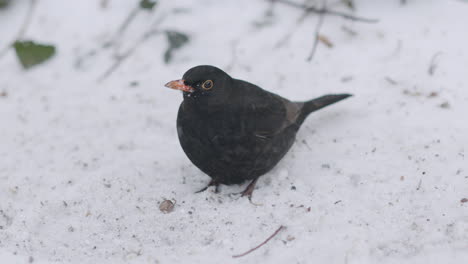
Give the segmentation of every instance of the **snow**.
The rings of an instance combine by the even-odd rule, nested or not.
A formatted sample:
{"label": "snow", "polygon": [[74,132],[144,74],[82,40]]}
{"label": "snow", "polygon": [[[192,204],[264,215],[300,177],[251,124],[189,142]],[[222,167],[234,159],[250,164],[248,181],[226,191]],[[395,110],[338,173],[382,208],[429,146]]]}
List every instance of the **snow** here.
{"label": "snow", "polygon": [[[468,204],[460,201],[468,196],[468,164],[465,158],[468,143],[466,115],[468,111],[466,30],[468,3],[461,1],[410,1],[402,6],[399,1],[356,1],[358,15],[381,20],[376,24],[365,24],[327,16],[321,31],[334,45],[333,49],[320,44],[312,62],[305,61],[312,47],[316,15],[295,26],[303,11],[277,4],[271,18],[266,14],[270,4],[266,1],[162,1],[153,12],[140,12],[120,41],[119,52],[124,53],[161,17],[166,16],[157,29],[186,32],[192,38],[188,45],[174,52],[173,61],[167,65],[162,61],[167,42],[163,34],[148,39],[108,78],[100,82],[95,81],[113,64],[112,49],[100,49],[103,43],[111,38],[135,4],[130,1],[109,1],[106,9],[101,8],[99,1],[74,1],[39,0],[31,24],[25,34],[26,38],[56,45],[58,52],[53,59],[26,72],[20,66],[12,50],[0,59],[0,98],[0,259],[2,263],[425,263],[468,263]],[[203,193],[193,194],[210,180],[186,159],[178,143],[175,122],[181,94],[162,85],[180,77],[188,68],[200,64],[212,64],[227,70],[234,77],[246,80],[291,99],[304,100],[328,93],[349,92],[355,96],[310,116],[298,135],[296,144],[275,169],[261,178],[252,198],[255,205],[235,194],[246,186],[222,186],[219,195],[211,189]],[[14,37],[27,10],[27,1],[15,1],[10,9],[0,12],[2,18],[0,48],[8,44]],[[234,259],[232,255],[240,254],[261,243],[282,225],[287,227],[265,245],[247,256]],[[158,205],[166,199],[176,200],[174,212],[164,214]],[[98,54],[86,58],[77,66],[77,58],[95,48]],[[436,53],[435,66],[433,76],[427,72]],[[356,32],[355,37],[343,30],[344,26]],[[333,8],[349,12],[343,6],[329,4]],[[277,46],[292,31],[291,38]]]}

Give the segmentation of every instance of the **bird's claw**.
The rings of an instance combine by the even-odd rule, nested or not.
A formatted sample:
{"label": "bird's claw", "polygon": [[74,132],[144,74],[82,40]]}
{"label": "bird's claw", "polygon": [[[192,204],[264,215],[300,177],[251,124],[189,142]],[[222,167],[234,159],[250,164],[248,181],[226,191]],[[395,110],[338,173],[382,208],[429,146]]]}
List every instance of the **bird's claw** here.
{"label": "bird's claw", "polygon": [[214,186],[215,186],[215,193],[218,193],[219,191],[219,183],[213,180],[211,180],[206,186],[198,191],[194,192],[196,193],[200,193],[206,191],[209,187]]}
{"label": "bird's claw", "polygon": [[250,203],[256,206],[260,206],[263,204],[259,204],[252,202],[252,198],[253,192],[255,188],[256,183],[258,179],[257,177],[256,179],[252,180],[252,182],[247,186],[245,190],[239,193],[236,193],[242,195],[239,197],[247,197]]}

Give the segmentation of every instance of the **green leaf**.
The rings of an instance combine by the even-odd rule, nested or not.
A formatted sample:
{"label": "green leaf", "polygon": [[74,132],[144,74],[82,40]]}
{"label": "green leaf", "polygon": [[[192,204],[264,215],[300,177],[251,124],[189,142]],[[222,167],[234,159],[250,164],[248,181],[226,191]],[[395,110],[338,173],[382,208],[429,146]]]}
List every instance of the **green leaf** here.
{"label": "green leaf", "polygon": [[6,8],[9,4],[10,4],[11,0],[0,0],[0,9]]}
{"label": "green leaf", "polygon": [[189,42],[189,37],[185,34],[180,32],[172,31],[167,31],[165,32],[169,43],[169,46],[164,55],[164,59],[165,63],[169,63],[171,61],[172,57],[172,52],[175,50],[180,48]]}
{"label": "green leaf", "polygon": [[44,62],[51,58],[55,54],[56,50],[55,46],[49,45],[39,44],[32,41],[16,41],[13,45],[15,49],[18,58],[22,64],[23,68],[28,69],[34,66]]}
{"label": "green leaf", "polygon": [[169,47],[172,49],[177,49],[181,47],[186,44],[189,40],[189,37],[185,34],[180,32],[172,31],[167,31],[165,32],[169,43]]}
{"label": "green leaf", "polygon": [[157,1],[155,0],[141,0],[140,3],[140,8],[145,9],[152,10],[157,3]]}

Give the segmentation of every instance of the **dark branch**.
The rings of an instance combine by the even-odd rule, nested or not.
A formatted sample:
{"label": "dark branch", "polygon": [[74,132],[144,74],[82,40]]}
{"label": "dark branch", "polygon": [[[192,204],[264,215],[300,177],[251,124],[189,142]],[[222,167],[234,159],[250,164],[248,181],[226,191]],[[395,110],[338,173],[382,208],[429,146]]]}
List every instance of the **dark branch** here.
{"label": "dark branch", "polygon": [[5,47],[0,51],[0,58],[2,58],[7,52],[14,43],[16,41],[22,38],[29,26],[31,22],[33,15],[34,10],[37,3],[37,0],[30,0],[28,10],[26,15],[20,28],[13,41]]}
{"label": "dark branch", "polygon": [[124,21],[119,28],[117,32],[120,34],[122,34],[133,20],[141,9],[138,7],[137,7],[132,10]]}
{"label": "dark branch", "polygon": [[304,11],[304,13],[297,19],[296,23],[280,41],[279,40],[275,46],[275,48],[279,48],[283,46],[284,44],[288,42],[291,37],[299,27],[305,20],[305,19],[310,13],[306,11]]}
{"label": "dark branch", "polygon": [[[114,52],[117,48],[115,47],[121,37],[125,32],[127,28],[132,22],[140,11],[140,7],[136,7],[130,11],[126,18],[119,27],[115,34],[108,40],[104,43],[102,45],[99,49],[106,49],[114,46]],[[80,68],[88,58],[90,58],[95,55],[98,51],[98,49],[92,49],[76,59],[75,66],[76,68]],[[116,55],[116,57],[120,57],[118,56]],[[124,56],[126,55],[121,55]]]}
{"label": "dark branch", "polygon": [[97,81],[100,82],[104,81],[107,78],[129,57],[136,51],[138,47],[147,41],[154,36],[162,32],[156,28],[165,20],[166,16],[167,15],[162,15],[161,18],[156,21],[155,22],[148,31],[144,33],[141,37],[132,47],[128,49],[128,51],[121,55],[117,55],[116,54],[114,63],[99,77]]}
{"label": "dark branch", "polygon": [[428,74],[432,76],[432,74],[433,76],[437,67],[437,61],[439,57],[442,53],[442,51],[441,53],[440,51],[433,55],[433,57],[431,59],[430,65],[428,69]]}
{"label": "dark branch", "polygon": [[302,9],[307,12],[312,13],[322,14],[334,16],[338,16],[343,18],[346,19],[359,22],[372,23],[376,23],[380,20],[376,19],[372,19],[355,16],[354,15],[341,12],[337,11],[330,10],[324,7],[325,8],[318,8],[304,4],[300,4],[292,1],[286,0],[267,0],[270,1],[281,3],[296,8]]}
{"label": "dark branch", "polygon": [[[95,56],[99,51],[109,48],[113,47],[114,56],[118,58],[122,58],[127,56],[126,54],[118,55],[118,49],[120,45],[120,41],[122,37],[128,28],[133,22],[137,15],[141,13],[142,9],[138,6],[136,6],[129,12],[125,19],[120,25],[116,31],[108,40],[103,43],[101,47],[93,49],[78,57],[75,62],[75,67],[80,68],[88,58]],[[111,67],[118,67],[119,62],[117,62]],[[104,3],[106,1],[102,0],[104,1],[100,3]]]}
{"label": "dark branch", "polygon": [[249,254],[254,251],[266,244],[270,240],[278,234],[278,233],[285,227],[281,225],[274,233],[263,242],[257,246],[251,249],[246,252],[241,254],[231,256],[234,258],[237,258],[242,257]]}
{"label": "dark branch", "polygon": [[[313,46],[310,54],[307,59],[307,60],[309,63],[312,59],[314,55],[317,48],[320,34],[320,30],[323,24],[324,20],[324,13],[320,13],[319,15],[319,19],[316,26],[314,40]],[[322,10],[325,10],[326,8],[325,2],[324,2]]]}

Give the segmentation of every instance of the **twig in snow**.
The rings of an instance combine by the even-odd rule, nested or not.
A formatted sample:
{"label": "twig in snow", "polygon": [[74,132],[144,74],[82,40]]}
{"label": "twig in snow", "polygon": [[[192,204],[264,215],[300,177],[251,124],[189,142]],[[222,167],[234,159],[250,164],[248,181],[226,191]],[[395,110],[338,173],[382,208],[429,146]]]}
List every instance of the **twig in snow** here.
{"label": "twig in snow", "polygon": [[29,26],[31,22],[31,17],[32,19],[33,12],[37,3],[37,0],[30,0],[30,2],[27,14],[23,23],[17,35],[16,39],[20,39],[25,33]]}
{"label": "twig in snow", "polygon": [[440,51],[433,55],[433,56],[431,60],[430,65],[428,69],[428,74],[431,76],[433,76],[435,71],[437,67],[437,60],[442,53],[442,51],[441,53]]}
{"label": "twig in snow", "polygon": [[305,139],[303,139],[302,142],[309,150],[313,150],[311,148]]}
{"label": "twig in snow", "polygon": [[318,40],[327,46],[328,48],[332,48],[334,45],[327,37],[323,35],[319,35]]}
{"label": "twig in snow", "polygon": [[18,32],[12,42],[5,47],[0,51],[0,58],[2,58],[12,46],[15,41],[21,38],[22,38],[29,26],[30,25],[34,10],[37,3],[37,0],[30,0],[29,3],[28,10],[21,26]]}
{"label": "twig in snow", "polygon": [[[323,24],[324,20],[324,13],[320,13],[319,15],[319,19],[316,26],[315,31],[314,41],[312,49],[309,56],[308,56],[307,60],[309,63],[312,59],[314,55],[318,45],[320,34],[320,30]],[[323,10],[326,10],[326,0],[324,0],[323,3]]]}
{"label": "twig in snow", "polygon": [[[315,32],[315,36],[313,46],[311,51],[308,57],[307,56],[307,61],[311,61],[316,51],[318,44],[320,40],[320,30],[323,24],[324,16],[327,15],[339,16],[353,21],[357,21],[371,23],[375,23],[379,21],[376,19],[371,19],[359,17],[353,15],[331,10],[327,9],[325,2],[321,8],[317,8],[306,4],[300,4],[292,1],[286,0],[267,0],[274,3],[276,2],[288,5],[297,8],[303,9],[305,11],[297,21],[295,28],[302,23],[309,14],[314,13],[319,14],[319,20],[316,26]],[[292,35],[294,30],[291,30],[287,35],[276,44],[275,48],[281,47]],[[330,42],[326,42],[325,44],[330,44]]]}
{"label": "twig in snow", "polygon": [[344,25],[341,28],[343,31],[347,33],[351,36],[356,36],[357,34],[357,32]]}
{"label": "twig in snow", "polygon": [[257,246],[251,249],[246,252],[241,254],[231,256],[234,258],[237,258],[245,256],[256,250],[266,244],[270,240],[278,234],[281,230],[285,228],[282,224],[274,233],[263,242]]}
{"label": "twig in snow", "polygon": [[151,29],[144,33],[140,39],[126,52],[124,54],[118,55],[117,55],[113,64],[99,77],[97,81],[100,82],[104,81],[107,78],[129,57],[134,53],[139,46],[148,40],[155,35],[156,35],[162,32],[161,31],[154,28],[157,26],[164,20],[166,16],[164,14],[160,19],[155,22],[151,28]]}
{"label": "twig in snow", "polygon": [[288,31],[288,35],[287,33],[280,41],[279,40],[275,46],[275,48],[279,48],[285,44],[291,37],[295,31],[295,30],[299,28],[299,26],[303,23],[305,19],[310,13],[311,12],[304,11],[304,12],[297,20],[295,25],[292,29]]}
{"label": "twig in snow", "polygon": [[270,1],[276,2],[280,3],[293,7],[305,10],[306,12],[313,13],[342,17],[342,18],[354,21],[369,23],[376,23],[380,20],[376,19],[372,19],[360,17],[345,13],[337,11],[330,10],[324,7],[320,9],[306,4],[300,4],[292,1],[286,0],[267,0]]}
{"label": "twig in snow", "polygon": [[[117,55],[117,51],[119,47],[119,41],[131,23],[132,23],[139,13],[141,13],[142,9],[140,6],[135,6],[129,13],[125,19],[120,25],[115,33],[110,39],[103,43],[99,49],[106,49],[111,47],[115,47],[114,52],[116,57],[124,57],[127,55]],[[87,52],[83,55],[77,58],[75,64],[75,68],[80,68],[83,63],[86,59],[96,55],[98,51],[94,49]]]}
{"label": "twig in snow", "polygon": [[391,78],[387,76],[386,75],[385,79],[389,84],[393,85],[397,85],[398,83],[398,82]]}
{"label": "twig in snow", "polygon": [[141,10],[141,8],[137,6],[128,14],[126,18],[120,26],[116,32],[113,38],[109,41],[104,44],[104,45],[108,47],[114,45],[120,37],[121,37],[128,27],[136,17],[137,15]]}
{"label": "twig in snow", "polygon": [[[100,49],[106,49],[115,45],[124,33],[125,31],[131,23],[135,18],[138,13],[139,13],[140,9],[139,7],[135,7],[137,8],[132,9],[125,19],[119,27],[115,34],[107,41],[103,43]],[[96,49],[92,49],[76,59],[75,66],[76,68],[80,68],[83,63],[84,60],[93,56],[96,55],[97,51]]]}
{"label": "twig in snow", "polygon": [[236,52],[238,44],[239,44],[239,40],[238,39],[232,42],[231,43],[231,61],[226,67],[226,71],[228,72],[232,70],[236,63],[237,57],[237,52]]}
{"label": "twig in snow", "polygon": [[422,184],[422,180],[421,178],[416,189],[418,192],[420,189]]}

